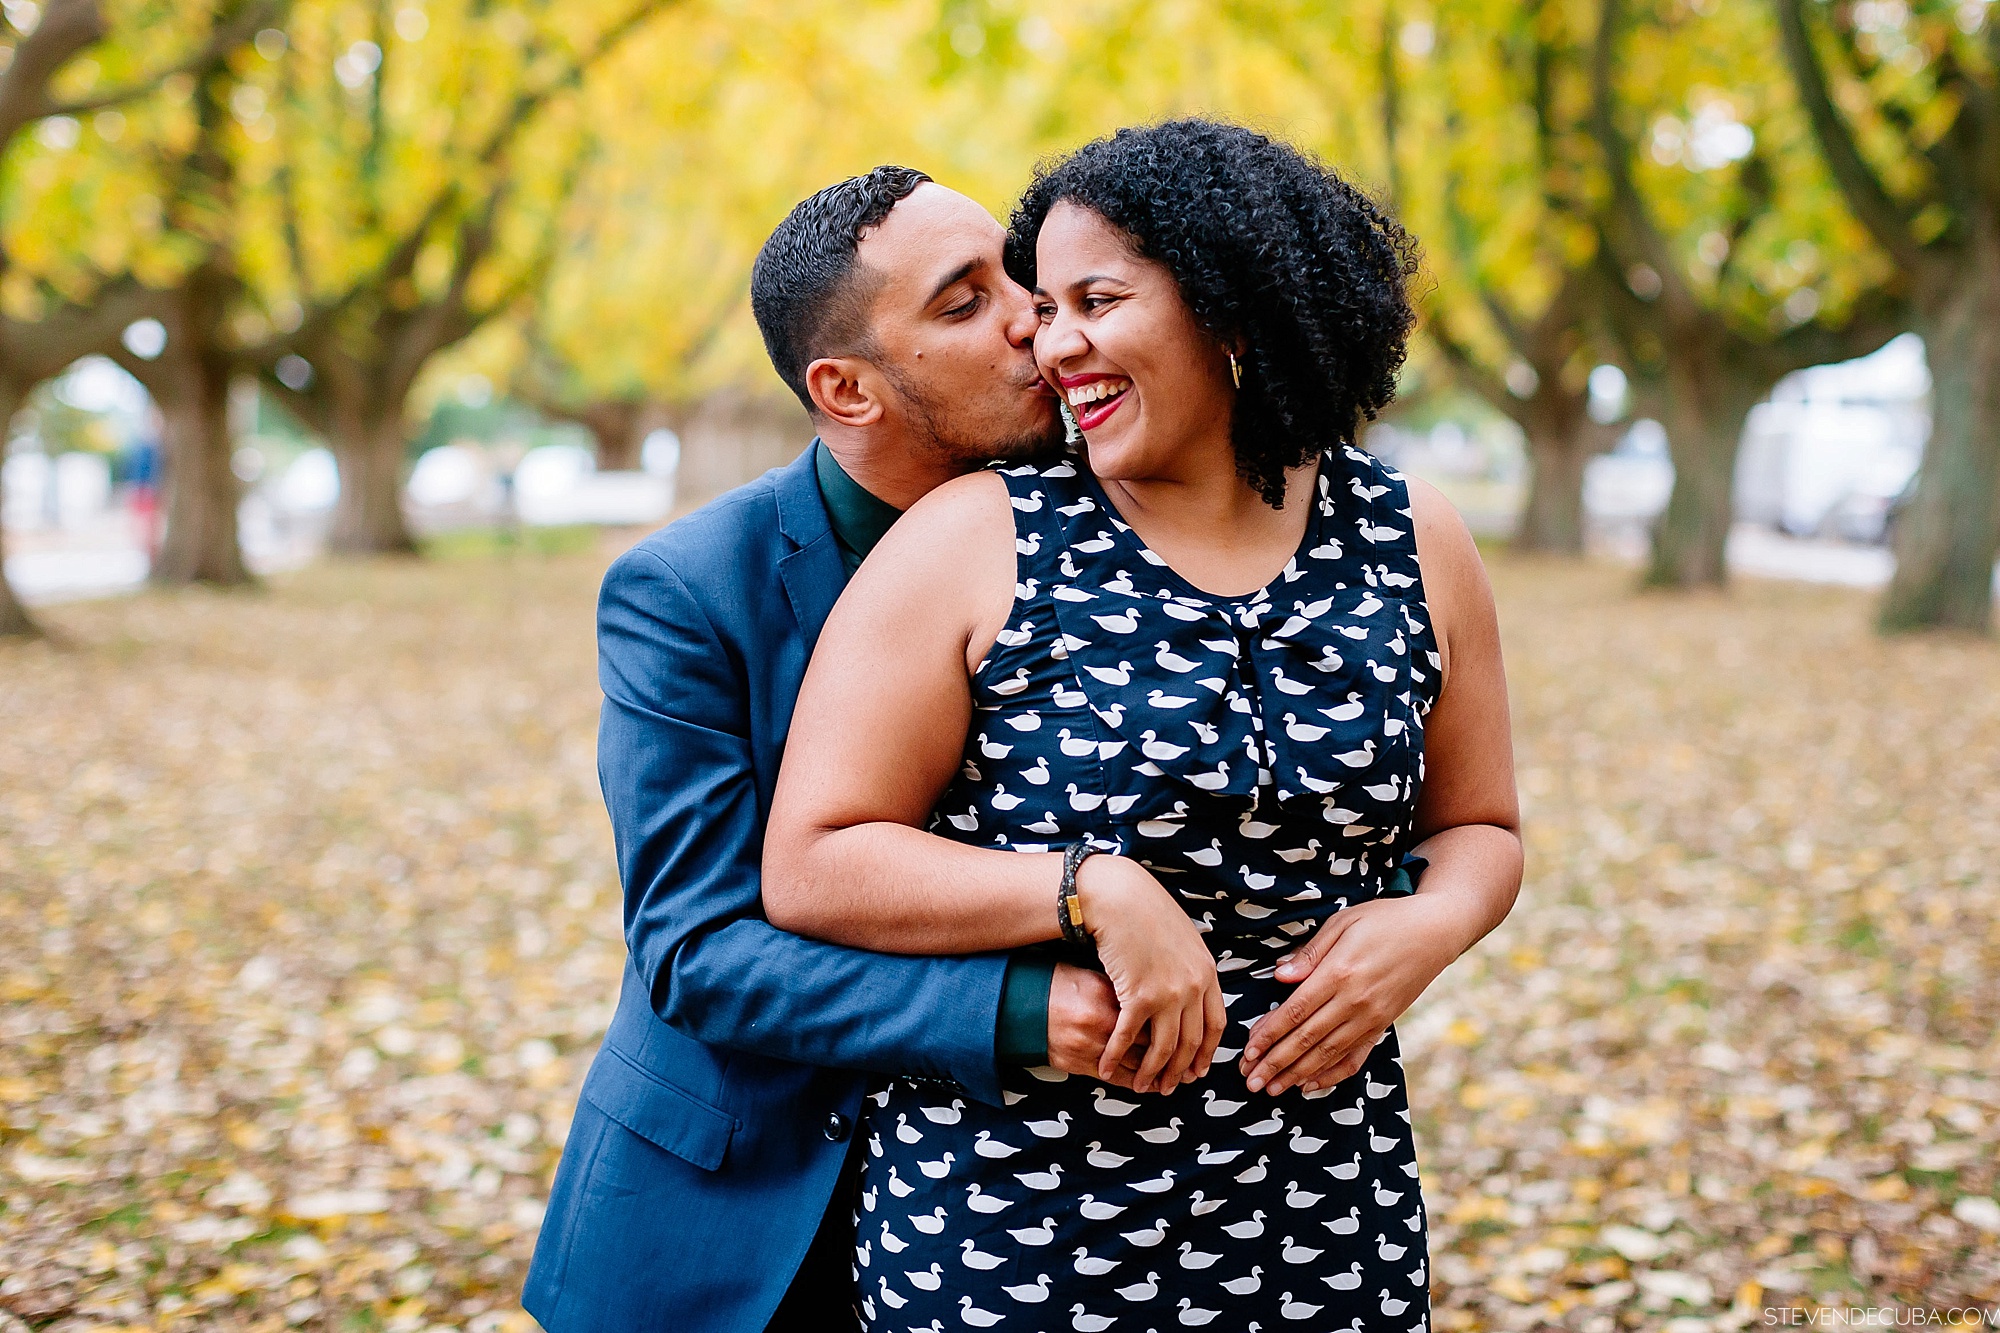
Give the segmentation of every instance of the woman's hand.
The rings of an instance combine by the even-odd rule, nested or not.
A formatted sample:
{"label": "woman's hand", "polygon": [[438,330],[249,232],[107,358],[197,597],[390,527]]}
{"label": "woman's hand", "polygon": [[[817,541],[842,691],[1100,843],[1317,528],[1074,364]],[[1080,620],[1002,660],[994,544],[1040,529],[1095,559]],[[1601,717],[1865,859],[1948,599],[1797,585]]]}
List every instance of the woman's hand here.
{"label": "woman's hand", "polygon": [[1214,961],[1199,931],[1182,907],[1144,866],[1124,856],[1101,854],[1088,857],[1078,870],[1076,885],[1084,916],[1119,1004],[1119,1019],[1100,1059],[1098,1077],[1107,1082],[1122,1081],[1117,1074],[1128,1053],[1143,1039],[1147,1050],[1129,1084],[1135,1092],[1167,1091],[1206,1074],[1227,1021]]}
{"label": "woman's hand", "polygon": [[1252,1092],[1267,1088],[1274,1096],[1296,1086],[1311,1091],[1330,1087],[1356,1074],[1384,1033],[1470,942],[1458,908],[1438,895],[1418,894],[1405,898],[1379,899],[1342,910],[1324,923],[1307,944],[1276,969],[1277,980],[1300,983],[1291,996],[1257,1023],[1250,1033],[1240,1063]]}

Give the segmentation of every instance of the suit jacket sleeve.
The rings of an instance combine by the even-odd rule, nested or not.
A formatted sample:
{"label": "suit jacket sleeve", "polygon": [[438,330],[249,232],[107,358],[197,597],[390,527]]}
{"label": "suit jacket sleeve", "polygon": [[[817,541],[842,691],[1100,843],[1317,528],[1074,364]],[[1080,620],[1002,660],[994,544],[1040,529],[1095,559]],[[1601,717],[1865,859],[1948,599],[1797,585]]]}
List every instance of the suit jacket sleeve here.
{"label": "suit jacket sleeve", "polygon": [[763,818],[750,744],[744,666],[673,568],[656,552],[636,547],[613,564],[599,601],[600,680],[604,696],[598,762],[624,889],[624,922],[628,948],[662,1021],[707,1044],[807,1064],[956,1079],[974,1097],[997,1105],[1001,1101],[995,1055],[996,1018],[1006,961],[1002,956],[918,958],[874,953],[811,940],[775,929],[763,918],[760,895]]}

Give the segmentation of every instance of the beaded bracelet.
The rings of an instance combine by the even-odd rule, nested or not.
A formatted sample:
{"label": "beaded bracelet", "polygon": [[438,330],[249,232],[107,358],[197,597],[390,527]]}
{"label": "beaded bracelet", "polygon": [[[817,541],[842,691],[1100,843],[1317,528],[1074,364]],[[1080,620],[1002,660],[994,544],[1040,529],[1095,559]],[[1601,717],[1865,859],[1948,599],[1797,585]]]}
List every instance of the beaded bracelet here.
{"label": "beaded bracelet", "polygon": [[1087,840],[1079,840],[1065,848],[1063,870],[1057,901],[1059,926],[1063,938],[1070,943],[1081,944],[1090,942],[1091,937],[1084,923],[1084,916],[1076,884],[1078,870],[1085,859],[1099,850]]}

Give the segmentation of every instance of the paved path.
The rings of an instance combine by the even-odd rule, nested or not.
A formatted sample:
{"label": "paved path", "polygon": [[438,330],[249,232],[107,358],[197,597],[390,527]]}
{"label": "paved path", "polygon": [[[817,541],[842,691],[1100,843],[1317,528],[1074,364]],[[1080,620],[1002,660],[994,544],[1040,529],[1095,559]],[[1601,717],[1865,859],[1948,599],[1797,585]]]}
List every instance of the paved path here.
{"label": "paved path", "polygon": [[[1732,572],[1745,576],[1869,588],[1886,586],[1895,564],[1887,548],[1792,538],[1760,526],[1738,523],[1731,535],[1727,554]],[[42,604],[117,595],[134,591],[143,584],[147,571],[144,553],[130,545],[104,545],[77,548],[32,550],[8,556],[5,567],[8,581],[28,604]],[[307,557],[300,551],[253,549],[247,554],[253,568],[262,574],[299,566]],[[1636,563],[1644,557],[1644,535],[1632,530],[1606,541],[1601,549],[1616,558]]]}

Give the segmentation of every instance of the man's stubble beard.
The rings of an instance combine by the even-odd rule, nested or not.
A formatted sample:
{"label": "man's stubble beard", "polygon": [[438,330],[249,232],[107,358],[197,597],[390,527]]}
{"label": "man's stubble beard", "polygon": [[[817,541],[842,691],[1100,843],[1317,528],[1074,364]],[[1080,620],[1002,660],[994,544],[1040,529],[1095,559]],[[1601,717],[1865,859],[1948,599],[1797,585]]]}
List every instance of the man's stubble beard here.
{"label": "man's stubble beard", "polygon": [[1062,451],[1067,434],[1060,414],[1052,403],[1045,424],[1010,437],[974,436],[968,427],[974,424],[966,419],[976,415],[962,409],[956,411],[886,364],[882,371],[904,398],[912,425],[928,447],[949,459],[962,472],[972,472],[993,462],[1019,463],[1036,460]]}

